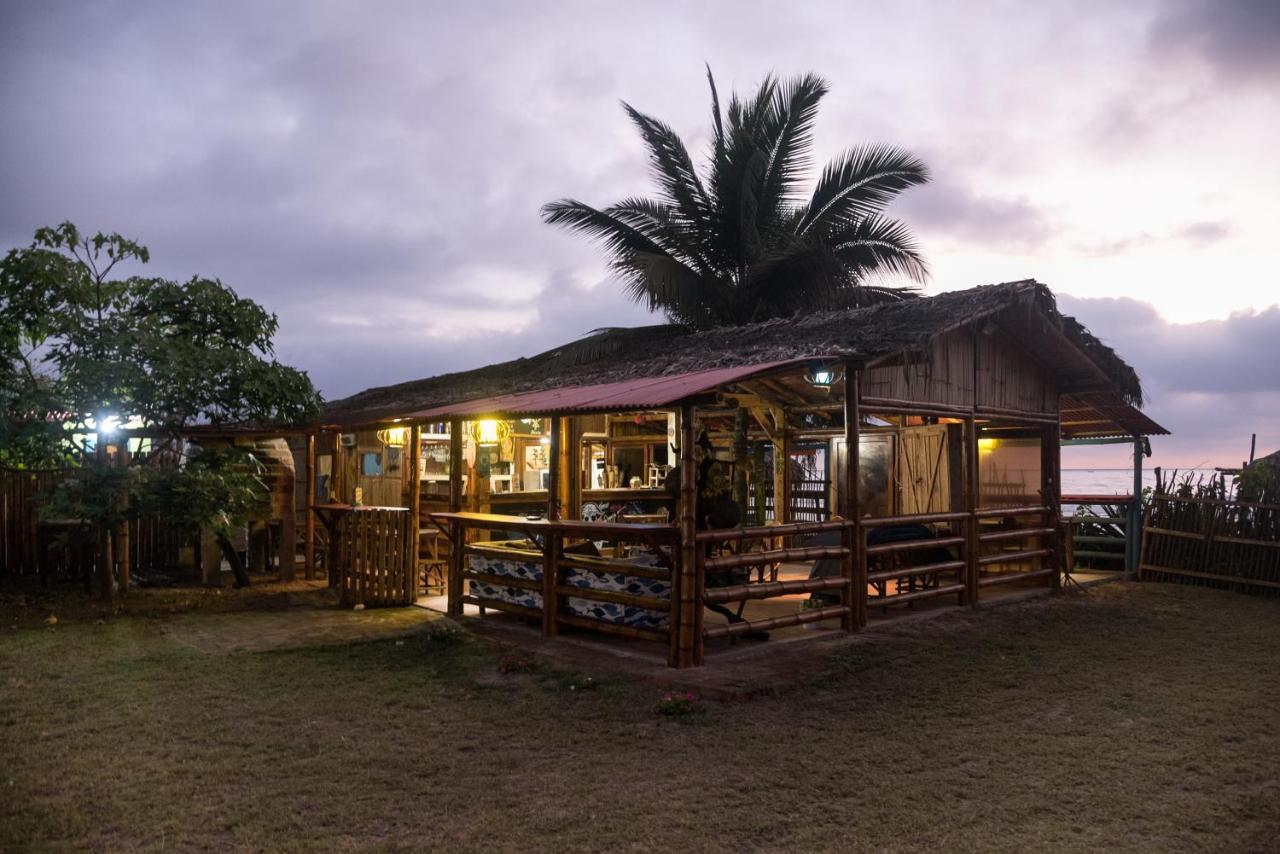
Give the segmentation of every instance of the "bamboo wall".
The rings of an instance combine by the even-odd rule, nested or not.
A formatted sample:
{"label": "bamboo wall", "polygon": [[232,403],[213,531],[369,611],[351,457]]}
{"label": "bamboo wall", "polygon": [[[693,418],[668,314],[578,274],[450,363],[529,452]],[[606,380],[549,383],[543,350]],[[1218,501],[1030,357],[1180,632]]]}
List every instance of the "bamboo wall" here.
{"label": "bamboo wall", "polygon": [[960,330],[940,337],[920,358],[896,364],[886,364],[866,369],[861,373],[862,393],[866,398],[924,402],[965,407],[971,406],[974,398],[974,369],[971,337],[967,330]]}
{"label": "bamboo wall", "polygon": [[975,337],[977,352],[977,395],[975,403],[978,409],[1011,410],[1051,414],[1057,414],[1059,400],[1058,389],[1053,375],[1021,347],[1000,334],[979,334]]}
{"label": "bamboo wall", "polygon": [[863,396],[870,401],[886,400],[964,408],[976,407],[980,410],[1056,414],[1058,409],[1058,390],[1053,374],[1024,348],[998,332],[989,335],[966,328],[941,336],[916,358],[868,367],[862,373]]}

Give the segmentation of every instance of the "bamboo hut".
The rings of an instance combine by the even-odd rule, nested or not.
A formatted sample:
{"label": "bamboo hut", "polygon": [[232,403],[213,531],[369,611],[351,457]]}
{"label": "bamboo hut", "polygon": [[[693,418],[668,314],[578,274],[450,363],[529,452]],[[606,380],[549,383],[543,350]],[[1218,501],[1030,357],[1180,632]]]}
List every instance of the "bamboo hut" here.
{"label": "bamboo hut", "polygon": [[[333,548],[323,555],[315,547],[316,518],[335,542],[346,542],[362,511],[400,512],[426,541],[428,562],[448,563],[442,606],[451,614],[499,612],[539,622],[543,634],[590,631],[661,649],[672,666],[696,666],[734,640],[809,629],[851,632],[904,608],[974,605],[1010,590],[1058,586],[1062,561],[1059,456],[1062,439],[1125,436],[1131,441],[1166,432],[1139,411],[1143,394],[1136,372],[1076,321],[1059,313],[1048,287],[1029,279],[896,303],[704,331],[667,326],[606,330],[533,357],[358,393],[330,404],[308,439],[307,493],[317,512],[307,525],[308,566],[327,558],[332,578],[353,571]],[[365,544],[361,565],[378,566],[376,544]]]}

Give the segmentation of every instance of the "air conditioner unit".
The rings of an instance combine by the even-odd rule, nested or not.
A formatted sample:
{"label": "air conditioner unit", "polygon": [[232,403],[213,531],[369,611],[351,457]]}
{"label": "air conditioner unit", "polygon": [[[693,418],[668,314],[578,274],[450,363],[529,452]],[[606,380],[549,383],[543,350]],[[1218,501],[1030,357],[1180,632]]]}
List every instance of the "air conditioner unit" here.
{"label": "air conditioner unit", "polygon": [[355,433],[344,433],[340,435],[340,444],[344,447],[355,447],[357,443],[357,438]]}

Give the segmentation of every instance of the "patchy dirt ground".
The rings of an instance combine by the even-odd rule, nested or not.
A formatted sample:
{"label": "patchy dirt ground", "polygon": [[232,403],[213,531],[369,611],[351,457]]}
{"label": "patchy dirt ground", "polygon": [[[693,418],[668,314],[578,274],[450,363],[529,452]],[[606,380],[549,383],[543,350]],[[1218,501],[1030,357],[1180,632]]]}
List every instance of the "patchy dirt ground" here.
{"label": "patchy dirt ground", "polygon": [[[0,626],[0,850],[99,849],[164,850],[780,850],[1272,850],[1280,827],[1280,603],[1200,589],[1155,585],[1109,585],[1089,591],[928,622],[834,651],[798,685],[769,698],[729,703],[697,702],[695,714],[671,718],[654,712],[661,691],[650,685],[553,670],[428,621],[392,639],[282,649],[236,652],[193,644],[161,608],[16,629]],[[245,614],[247,637],[261,629]]]}

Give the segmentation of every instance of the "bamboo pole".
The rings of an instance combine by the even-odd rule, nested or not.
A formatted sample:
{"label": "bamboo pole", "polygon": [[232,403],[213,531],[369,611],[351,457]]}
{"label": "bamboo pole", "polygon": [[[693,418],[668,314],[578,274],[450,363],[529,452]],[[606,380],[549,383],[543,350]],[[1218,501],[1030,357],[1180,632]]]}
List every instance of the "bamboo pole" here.
{"label": "bamboo pole", "polygon": [[422,433],[420,424],[415,424],[411,427],[409,446],[409,458],[405,473],[410,477],[410,486],[408,499],[409,511],[407,557],[405,564],[408,568],[410,589],[409,602],[416,600],[418,563],[420,546],[421,512],[421,481]]}
{"label": "bamboo pole", "polygon": [[276,477],[284,492],[283,511],[280,520],[280,535],[276,550],[280,579],[285,582],[294,581],[296,569],[296,472],[290,471],[286,481],[282,472]]}
{"label": "bamboo pole", "polygon": [[1142,437],[1134,435],[1133,489],[1129,512],[1130,521],[1126,533],[1128,540],[1128,557],[1125,574],[1127,578],[1133,578],[1137,572],[1137,567],[1140,561],[1141,531],[1143,518],[1141,504],[1143,459],[1143,446]]}
{"label": "bamboo pole", "polygon": [[316,521],[311,506],[315,502],[316,484],[316,439],[314,433],[308,433],[306,437],[305,470],[305,491],[303,503],[304,513],[304,575],[307,580],[313,579],[315,572],[315,545]]}
{"label": "bamboo pole", "polygon": [[1043,499],[1049,510],[1044,526],[1051,531],[1043,536],[1042,541],[1051,554],[1046,559],[1053,571],[1050,577],[1050,587],[1055,590],[1060,590],[1062,582],[1062,547],[1058,540],[1061,507],[1060,460],[1061,438],[1059,425],[1055,424],[1043,426],[1041,433],[1041,474]]}
{"label": "bamboo pole", "polygon": [[846,607],[841,619],[841,627],[846,631],[856,631],[865,625],[866,603],[866,584],[859,581],[866,575],[866,556],[861,546],[862,538],[860,530],[861,518],[860,498],[858,492],[860,469],[860,374],[851,364],[846,363],[844,381],[844,428],[846,451],[846,463],[843,483],[839,486],[844,495],[845,515],[853,527],[846,526],[842,533],[843,553],[841,557],[842,573],[848,583],[843,599]]}
{"label": "bamboo pole", "polygon": [[[462,571],[464,563],[465,528],[460,521],[454,520],[449,523],[449,537],[450,541],[447,589],[447,613],[451,616],[461,616],[463,612],[463,586]],[[454,418],[449,423],[450,446],[449,463],[449,510],[454,513],[459,512],[462,506],[463,436],[461,419]]]}
{"label": "bamboo pole", "polygon": [[546,518],[553,521],[559,519],[560,487],[562,480],[562,474],[561,469],[564,462],[561,458],[562,440],[562,420],[560,416],[551,417],[550,442],[548,449],[549,479],[547,494],[547,502]]}
{"label": "bamboo pole", "polygon": [[964,470],[966,493],[966,508],[969,514],[966,526],[968,542],[965,549],[965,558],[966,562],[964,603],[975,607],[978,603],[979,550],[978,515],[979,491],[979,461],[977,427],[976,419],[971,415],[965,419],[965,439],[966,463]]}
{"label": "bamboo pole", "polygon": [[695,637],[695,609],[701,610],[701,602],[695,598],[698,590],[699,560],[699,548],[696,541],[697,472],[695,411],[693,406],[687,404],[680,407],[680,491],[677,510],[679,520],[680,550],[678,581],[678,599],[671,623],[672,630],[679,630],[679,642],[677,666],[683,668],[697,665],[702,644],[702,637]]}
{"label": "bamboo pole", "polygon": [[449,511],[455,513],[461,511],[463,499],[462,489],[463,459],[463,448],[462,425],[461,419],[455,419],[450,420],[449,427],[450,448],[449,459],[450,466],[449,479]]}

